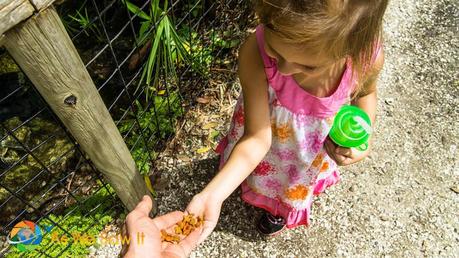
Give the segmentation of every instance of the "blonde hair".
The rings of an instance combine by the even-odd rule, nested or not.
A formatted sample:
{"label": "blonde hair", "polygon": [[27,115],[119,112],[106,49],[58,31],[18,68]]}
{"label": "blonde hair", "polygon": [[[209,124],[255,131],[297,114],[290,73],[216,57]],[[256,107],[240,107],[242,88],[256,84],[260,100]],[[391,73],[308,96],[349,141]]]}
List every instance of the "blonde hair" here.
{"label": "blonde hair", "polygon": [[[366,65],[371,63],[377,43],[381,40],[383,16],[389,0],[253,0],[255,11],[261,23],[285,39],[287,43],[297,44],[315,50],[319,53],[327,53],[333,58],[337,59],[350,56],[353,66],[353,74],[360,83],[366,69]],[[361,88],[359,83],[357,91]]]}

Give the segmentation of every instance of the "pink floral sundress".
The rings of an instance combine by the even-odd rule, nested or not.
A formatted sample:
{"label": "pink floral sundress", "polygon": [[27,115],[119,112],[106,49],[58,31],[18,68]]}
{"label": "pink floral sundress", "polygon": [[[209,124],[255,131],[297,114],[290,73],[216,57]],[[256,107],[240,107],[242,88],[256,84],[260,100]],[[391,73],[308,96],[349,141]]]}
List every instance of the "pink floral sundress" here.
{"label": "pink floral sundress", "polygon": [[[242,191],[242,199],[251,205],[262,208],[274,215],[283,217],[288,228],[309,224],[311,206],[314,196],[322,192],[328,187],[339,182],[340,176],[336,164],[326,153],[323,144],[332,125],[334,116],[341,106],[349,102],[351,91],[356,82],[352,79],[351,61],[348,61],[340,82],[334,93],[328,97],[320,98],[310,94],[302,89],[291,76],[284,76],[278,72],[275,59],[269,58],[264,49],[264,34],[263,25],[259,25],[256,30],[257,43],[263,60],[268,83],[270,113],[272,129],[272,145],[269,151],[256,168],[241,185]],[[220,168],[224,165],[235,145],[244,133],[244,114],[243,97],[241,92],[236,105],[229,132],[219,143],[216,150],[221,155],[220,162]]]}

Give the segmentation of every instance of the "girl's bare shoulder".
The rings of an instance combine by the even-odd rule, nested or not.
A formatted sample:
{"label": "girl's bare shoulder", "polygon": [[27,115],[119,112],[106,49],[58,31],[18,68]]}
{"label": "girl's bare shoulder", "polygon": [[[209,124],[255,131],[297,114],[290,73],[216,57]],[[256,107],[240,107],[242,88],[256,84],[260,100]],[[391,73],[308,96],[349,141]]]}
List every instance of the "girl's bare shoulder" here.
{"label": "girl's bare shoulder", "polygon": [[[247,38],[241,46],[239,50],[238,57],[239,71],[239,75],[241,80],[249,80],[253,82],[260,82],[266,81],[266,77],[264,71],[264,67],[262,58],[259,49],[255,33],[251,33]],[[256,83],[253,84],[257,85]]]}

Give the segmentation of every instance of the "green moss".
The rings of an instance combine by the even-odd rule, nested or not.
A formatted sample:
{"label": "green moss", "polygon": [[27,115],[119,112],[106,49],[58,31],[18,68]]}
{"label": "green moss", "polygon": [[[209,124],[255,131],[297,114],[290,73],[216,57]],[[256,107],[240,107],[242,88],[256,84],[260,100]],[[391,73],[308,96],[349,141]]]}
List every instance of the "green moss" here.
{"label": "green moss", "polygon": [[[65,170],[73,156],[74,151],[70,151],[73,147],[72,143],[68,141],[63,131],[58,126],[51,122],[40,118],[36,118],[16,130],[13,134],[18,140],[30,149],[32,149],[47,140],[48,141],[33,151],[35,157],[46,165],[51,173],[58,173]],[[28,153],[13,136],[9,135],[0,142],[0,158],[3,163],[10,165],[17,164],[1,178],[2,184],[11,189],[17,189],[31,180],[43,168],[37,160],[33,156],[29,155],[21,161],[19,159]],[[39,200],[42,202],[45,197],[38,194],[49,181],[52,176],[48,173],[43,173],[40,177],[30,183],[24,197],[32,201]],[[14,117],[2,122],[11,131],[23,123],[18,117]],[[4,219],[19,209],[16,205],[12,204],[1,209],[0,213]],[[4,188],[0,188],[0,202],[6,199],[8,194]],[[5,135],[7,132],[0,130],[0,135]],[[65,152],[69,152],[65,157],[61,157]],[[53,135],[55,136],[49,140],[48,138]],[[57,158],[61,160],[56,162]]]}
{"label": "green moss", "polygon": [[[108,186],[109,192],[104,186],[80,205],[76,204],[67,208],[63,214],[69,214],[65,216],[52,214],[48,217],[53,221],[58,223],[60,227],[53,227],[44,237],[38,248],[30,253],[26,253],[28,257],[35,257],[39,256],[41,251],[52,257],[57,257],[58,254],[63,251],[58,257],[84,257],[89,254],[89,246],[93,245],[97,246],[97,238],[106,225],[119,216],[118,211],[116,210],[107,211],[113,206],[112,197],[109,191],[113,192],[110,186]],[[20,252],[14,248],[11,248],[11,252],[5,257],[23,257],[24,253]],[[43,229],[52,224],[50,220],[45,219],[38,224]],[[64,229],[72,235],[66,234],[61,228]]]}
{"label": "green moss", "polygon": [[8,53],[2,53],[4,54],[0,54],[0,74],[5,73],[20,72],[20,69],[15,62]]}

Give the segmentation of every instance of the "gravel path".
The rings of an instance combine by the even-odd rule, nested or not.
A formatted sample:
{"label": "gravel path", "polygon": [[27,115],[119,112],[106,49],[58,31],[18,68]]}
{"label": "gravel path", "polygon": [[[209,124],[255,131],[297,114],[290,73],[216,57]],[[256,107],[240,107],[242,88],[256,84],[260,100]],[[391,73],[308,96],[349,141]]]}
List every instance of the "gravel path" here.
{"label": "gravel path", "polygon": [[[359,164],[342,169],[342,182],[317,198],[313,206],[311,226],[284,232],[276,238],[264,239],[256,232],[254,224],[261,211],[241,202],[238,190],[224,204],[220,221],[214,233],[192,253],[191,257],[340,257],[344,256],[361,257],[383,256],[398,257],[459,257],[459,222],[458,218],[459,202],[459,155],[458,150],[459,122],[458,29],[459,3],[452,0],[432,0],[410,1],[392,0],[385,19],[385,40],[386,64],[379,83],[379,106],[375,147],[370,157]],[[193,195],[201,190],[212,177],[216,170],[218,160],[214,153],[209,152],[190,161],[185,159],[175,161],[164,158],[164,179],[166,188],[159,192],[158,200],[160,213],[184,209]],[[217,110],[217,114],[227,120],[232,110]],[[183,142],[190,142],[197,137],[189,134],[183,136]],[[183,147],[185,155],[197,149]],[[225,122],[221,121],[218,127],[224,131]],[[96,252],[96,256],[104,256],[104,252]]]}

